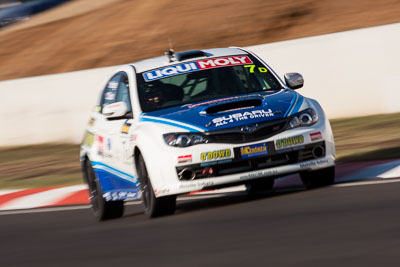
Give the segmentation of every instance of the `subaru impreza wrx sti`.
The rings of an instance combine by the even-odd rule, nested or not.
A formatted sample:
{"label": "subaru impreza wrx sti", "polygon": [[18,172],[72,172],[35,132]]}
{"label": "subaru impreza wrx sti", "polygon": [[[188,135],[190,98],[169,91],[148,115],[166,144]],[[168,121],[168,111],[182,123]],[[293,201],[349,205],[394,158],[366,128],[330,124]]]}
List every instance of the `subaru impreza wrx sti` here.
{"label": "subaru impreza wrx sti", "polygon": [[89,187],[92,209],[97,219],[101,220],[123,216],[124,200],[141,198],[147,215],[151,217],[175,213],[177,195],[202,190],[244,184],[249,194],[257,194],[270,191],[277,177],[299,172],[305,187],[310,188],[332,184],[334,180],[334,167],[335,147],[331,128],[322,108],[316,100],[304,97],[294,90],[303,87],[303,77],[297,73],[286,73],[283,80],[261,59],[253,53],[241,48],[221,48],[204,50],[194,50],[176,53],[170,51],[164,56],[133,63],[120,68],[104,86],[96,107],[90,117],[81,146],[81,163],[84,178]]}

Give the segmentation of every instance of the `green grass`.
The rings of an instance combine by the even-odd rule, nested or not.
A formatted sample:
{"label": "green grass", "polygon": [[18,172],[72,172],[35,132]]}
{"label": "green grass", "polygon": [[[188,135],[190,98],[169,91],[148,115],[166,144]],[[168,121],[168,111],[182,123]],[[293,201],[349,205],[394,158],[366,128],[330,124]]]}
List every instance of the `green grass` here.
{"label": "green grass", "polygon": [[[79,145],[73,144],[45,144],[41,145],[36,145],[13,147],[6,147],[0,148],[0,189],[31,188],[37,188],[79,184],[83,182],[80,171],[79,154]],[[400,113],[331,120],[331,123],[335,138],[337,154],[337,158],[338,162],[369,160],[388,159],[400,158]]]}

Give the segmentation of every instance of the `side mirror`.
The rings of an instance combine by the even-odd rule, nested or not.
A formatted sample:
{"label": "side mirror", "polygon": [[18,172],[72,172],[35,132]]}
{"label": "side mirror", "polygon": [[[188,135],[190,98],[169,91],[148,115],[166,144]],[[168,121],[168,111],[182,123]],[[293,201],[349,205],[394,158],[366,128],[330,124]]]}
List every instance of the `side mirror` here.
{"label": "side mirror", "polygon": [[125,102],[116,102],[105,106],[102,111],[103,115],[108,119],[119,118],[121,118],[127,115],[128,111],[128,110],[127,106]]}
{"label": "side mirror", "polygon": [[285,82],[286,84],[289,88],[294,90],[303,87],[304,83],[304,80],[302,75],[298,73],[286,73],[284,76]]}

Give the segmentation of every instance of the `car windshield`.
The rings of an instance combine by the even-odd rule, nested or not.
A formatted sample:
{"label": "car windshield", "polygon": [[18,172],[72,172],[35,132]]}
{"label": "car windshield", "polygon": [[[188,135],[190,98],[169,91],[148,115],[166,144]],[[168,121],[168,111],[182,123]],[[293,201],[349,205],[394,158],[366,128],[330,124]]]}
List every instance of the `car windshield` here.
{"label": "car windshield", "polygon": [[194,103],[213,99],[267,91],[273,92],[282,89],[282,86],[270,71],[254,57],[250,55],[243,55],[241,56],[234,56],[195,61],[166,67],[137,74],[138,91],[140,104],[143,112],[149,112],[171,107]]}

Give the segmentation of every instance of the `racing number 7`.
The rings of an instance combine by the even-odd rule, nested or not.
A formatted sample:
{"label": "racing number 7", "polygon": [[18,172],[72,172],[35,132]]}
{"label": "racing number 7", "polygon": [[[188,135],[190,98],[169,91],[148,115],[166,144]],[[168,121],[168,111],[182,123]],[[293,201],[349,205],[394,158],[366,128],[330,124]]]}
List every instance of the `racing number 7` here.
{"label": "racing number 7", "polygon": [[245,68],[250,68],[249,72],[250,70],[250,73],[254,73],[254,71],[255,65],[244,65]]}
{"label": "racing number 7", "polygon": [[[250,73],[254,73],[255,65],[244,65],[244,67],[249,68],[250,68],[249,71]],[[267,69],[264,67],[258,67],[258,71],[261,73],[263,73],[267,72]]]}

